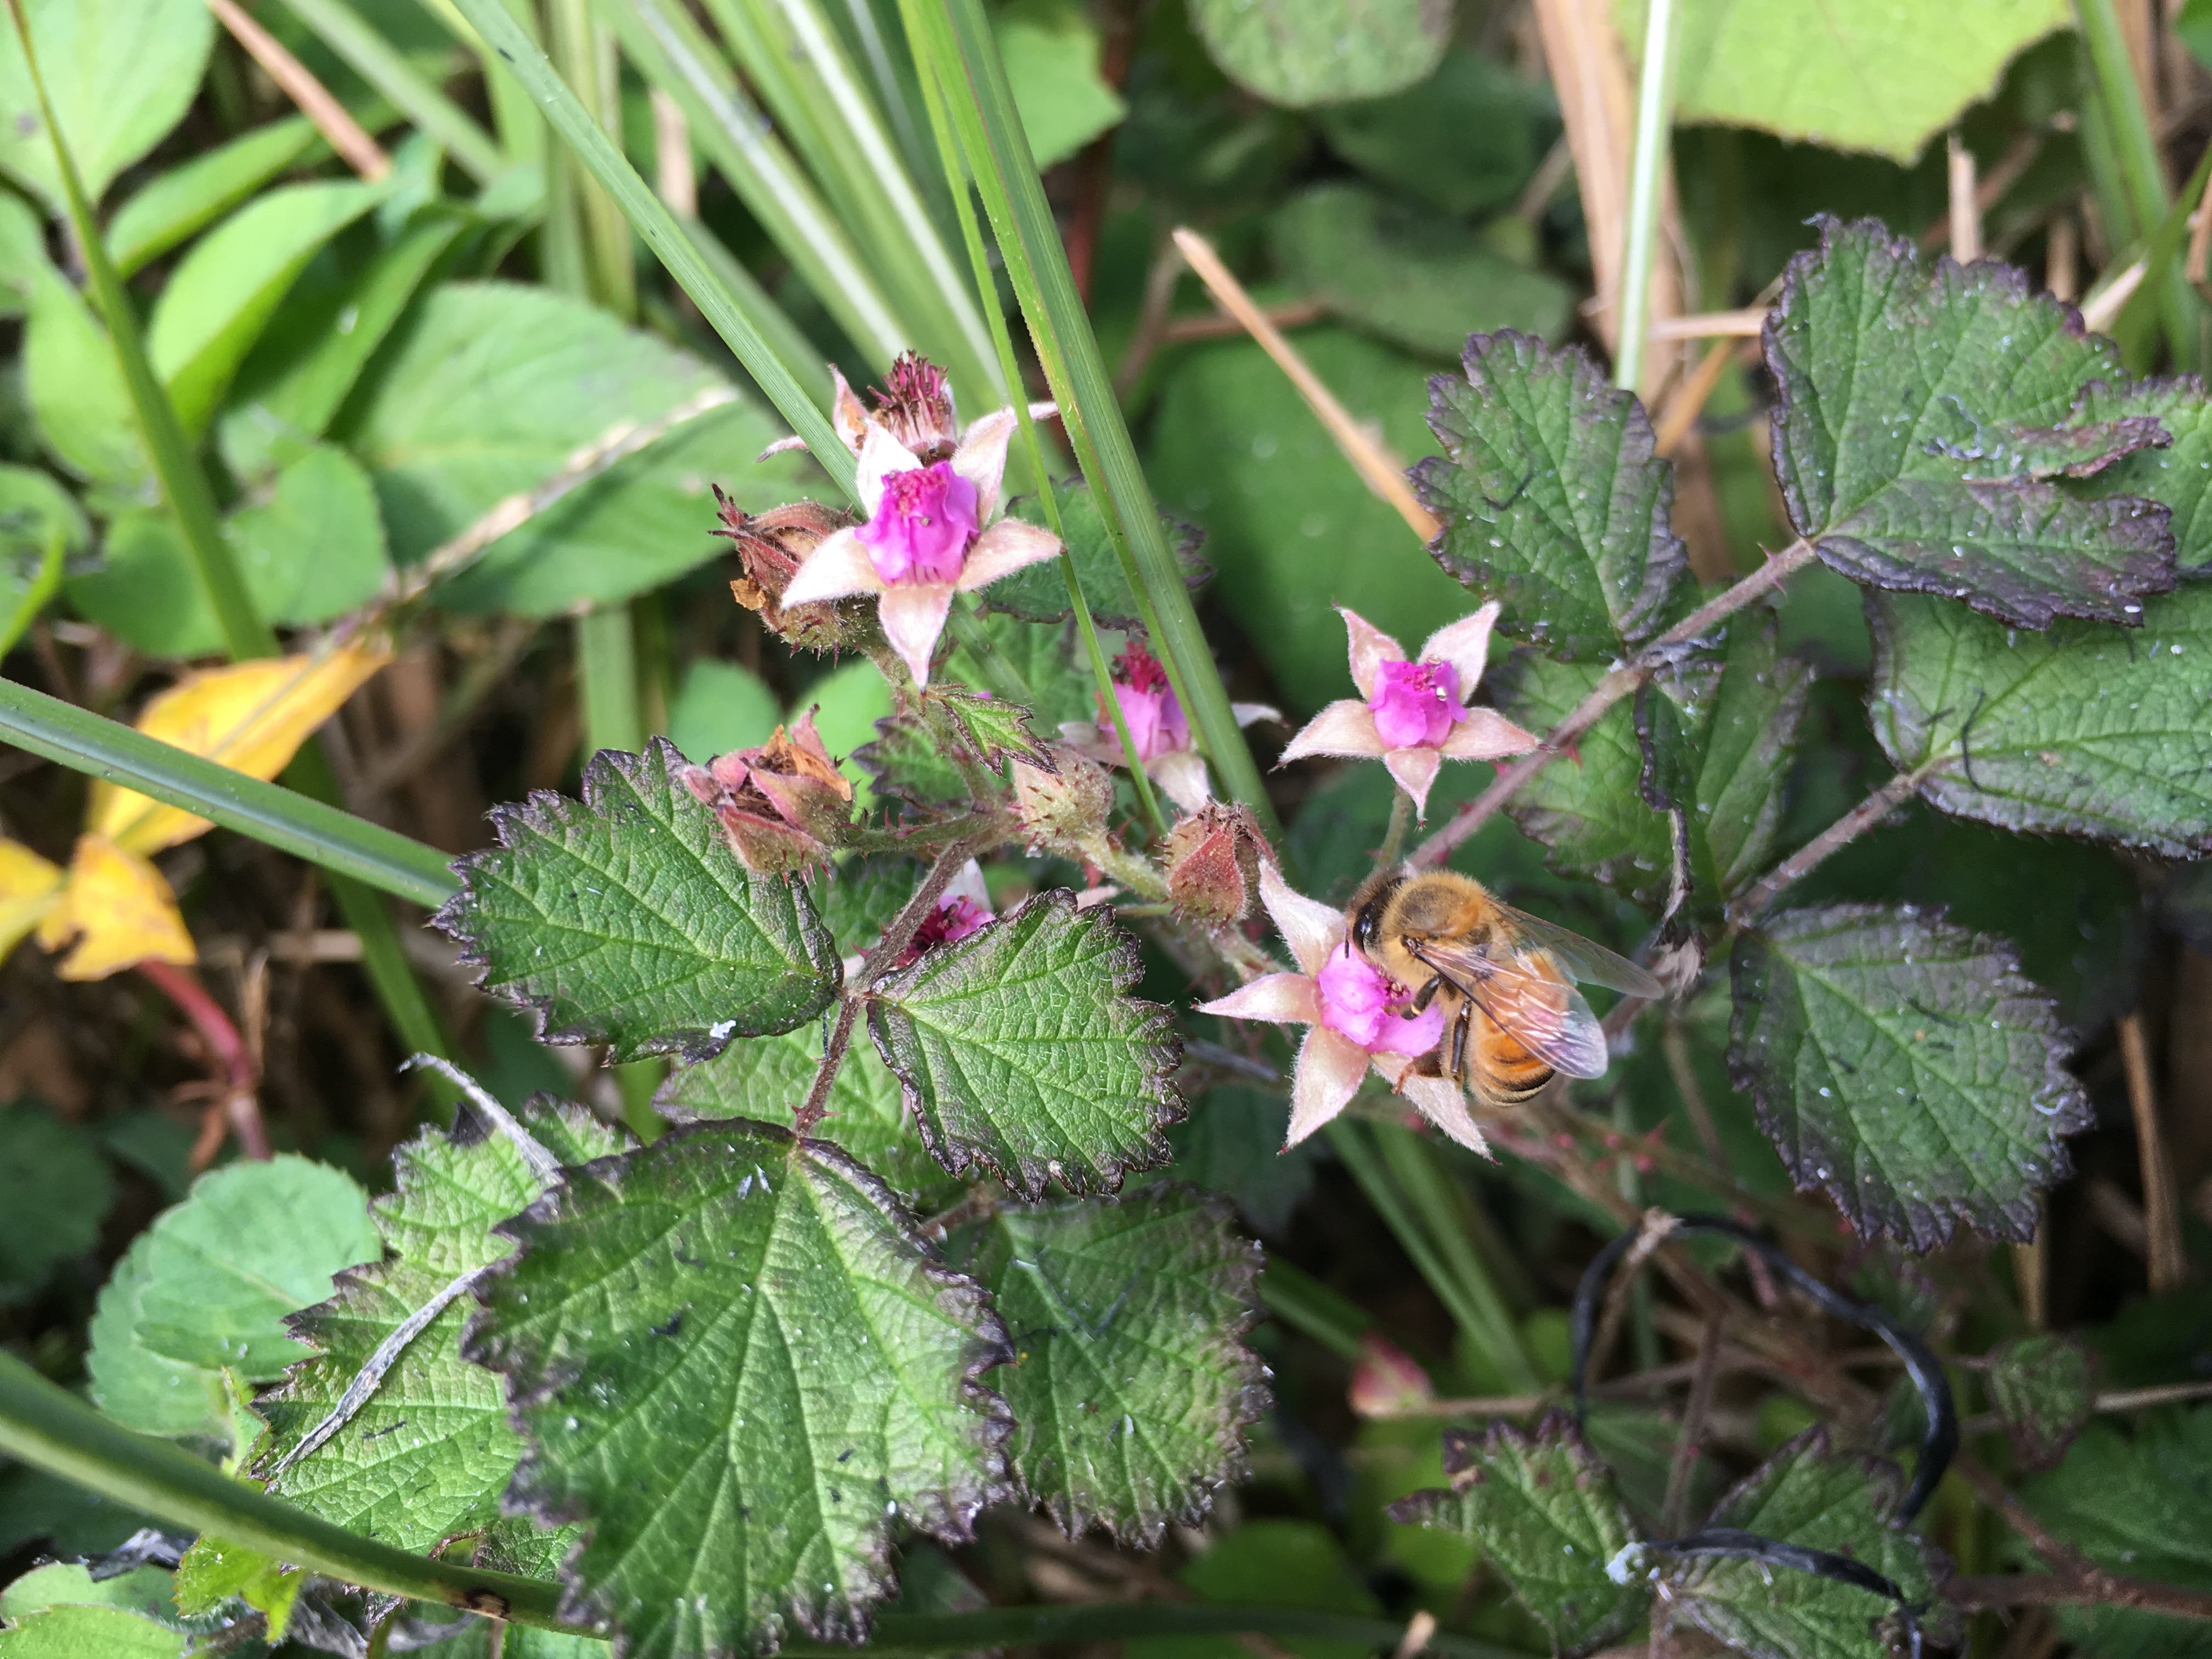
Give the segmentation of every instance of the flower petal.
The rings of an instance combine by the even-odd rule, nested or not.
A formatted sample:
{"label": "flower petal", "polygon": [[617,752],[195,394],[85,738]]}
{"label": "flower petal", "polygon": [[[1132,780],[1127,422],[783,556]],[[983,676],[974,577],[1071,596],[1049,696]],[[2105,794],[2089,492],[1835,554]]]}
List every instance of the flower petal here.
{"label": "flower petal", "polygon": [[1185,749],[1159,753],[1146,763],[1146,773],[1178,806],[1187,812],[1197,812],[1213,799],[1205,763],[1194,750]]}
{"label": "flower petal", "polygon": [[1334,1030],[1318,1026],[1310,1030],[1299,1051],[1294,1073],[1291,1115],[1285,1147],[1297,1144],[1338,1115],[1356,1094],[1366,1073],[1368,1058],[1364,1051]]}
{"label": "flower petal", "polygon": [[1261,721],[1281,722],[1283,718],[1279,710],[1272,705],[1248,702],[1231,702],[1231,707],[1233,719],[1240,728]]}
{"label": "flower petal", "polygon": [[1200,1006],[1197,1012],[1228,1018],[1286,1024],[1315,1024],[1320,1018],[1320,997],[1314,981],[1305,975],[1277,973],[1258,978],[1227,995]]}
{"label": "flower petal", "polygon": [[1015,411],[1009,406],[981,417],[968,428],[950,461],[954,471],[974,484],[978,494],[978,520],[988,525],[998,502],[1011,438],[1017,423]]}
{"label": "flower petal", "polygon": [[848,528],[834,532],[819,544],[794,573],[779,604],[785,607],[836,599],[862,593],[883,592],[884,586],[855,529]]}
{"label": "flower petal", "polygon": [[1062,544],[1048,531],[1017,519],[1006,518],[989,525],[969,547],[963,568],[956,586],[963,591],[973,591],[1023,568],[1057,556]]}
{"label": "flower petal", "polygon": [[1489,708],[1469,709],[1467,720],[1455,726],[1442,745],[1443,754],[1455,759],[1486,760],[1526,752],[1535,749],[1541,740]]}
{"label": "flower petal", "polygon": [[1486,665],[1490,636],[1502,605],[1492,599],[1471,615],[1432,633],[1422,647],[1420,660],[1449,663],[1457,670],[1462,701],[1470,696],[1480,679]]}
{"label": "flower petal", "polygon": [[1364,702],[1342,700],[1330,703],[1291,738],[1279,755],[1278,765],[1315,755],[1371,757],[1384,754],[1384,748],[1376,732],[1372,713]]}
{"label": "flower petal", "polygon": [[866,429],[872,423],[864,405],[846,380],[841,371],[832,365],[833,388],[832,425],[847,447],[857,458],[862,453]]}
{"label": "flower petal", "polygon": [[1350,674],[1363,699],[1371,699],[1374,695],[1376,672],[1382,661],[1405,661],[1405,653],[1395,640],[1380,632],[1350,609],[1339,606],[1349,635]]}
{"label": "flower petal", "polygon": [[1340,911],[1297,893],[1285,883],[1272,860],[1261,862],[1260,882],[1262,902],[1276,927],[1303,972],[1316,975],[1344,939],[1345,918]]}
{"label": "flower petal", "polygon": [[1440,755],[1437,749],[1424,747],[1392,749],[1384,755],[1386,767],[1401,788],[1413,799],[1417,817],[1425,823],[1425,799],[1440,767]]}
{"label": "flower petal", "polygon": [[878,601],[879,620],[888,642],[910,669],[917,690],[927,686],[930,661],[946,622],[955,591],[949,583],[901,584],[884,588]]}
{"label": "flower petal", "polygon": [[880,503],[885,480],[893,473],[920,469],[922,463],[880,423],[870,419],[866,423],[860,447],[855,490],[866,516],[874,517]]}
{"label": "flower petal", "polygon": [[1446,1079],[1408,1074],[1401,1079],[1398,1089],[1431,1122],[1453,1139],[1475,1152],[1490,1157],[1485,1139],[1472,1117],[1459,1086]]}

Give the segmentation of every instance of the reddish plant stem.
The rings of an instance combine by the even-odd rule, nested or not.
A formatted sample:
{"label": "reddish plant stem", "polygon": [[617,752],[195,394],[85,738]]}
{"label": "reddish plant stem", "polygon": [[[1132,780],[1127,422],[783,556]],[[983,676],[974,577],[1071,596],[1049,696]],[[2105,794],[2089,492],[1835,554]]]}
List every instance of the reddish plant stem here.
{"label": "reddish plant stem", "polygon": [[258,1103],[258,1071],[246,1042],[225,1011],[186,967],[148,959],[137,964],[138,972],[165,994],[193,1025],[222,1068],[222,1107],[243,1152],[250,1158],[267,1160],[272,1153]]}
{"label": "reddish plant stem", "polygon": [[1540,747],[1502,769],[1492,786],[1425,841],[1408,860],[1416,869],[1435,868],[1516,793],[1534,775],[1567,750],[1616,703],[1631,694],[1669,659],[1675,649],[1779,586],[1815,557],[1813,541],[1802,538],[1644,647],[1627,664],[1609,672],[1583,701],[1547,735]]}
{"label": "reddish plant stem", "polygon": [[1844,846],[1887,818],[1914,794],[1927,772],[1923,770],[1896,775],[1738,897],[1727,912],[1730,927],[1741,929],[1753,923],[1779,895]]}

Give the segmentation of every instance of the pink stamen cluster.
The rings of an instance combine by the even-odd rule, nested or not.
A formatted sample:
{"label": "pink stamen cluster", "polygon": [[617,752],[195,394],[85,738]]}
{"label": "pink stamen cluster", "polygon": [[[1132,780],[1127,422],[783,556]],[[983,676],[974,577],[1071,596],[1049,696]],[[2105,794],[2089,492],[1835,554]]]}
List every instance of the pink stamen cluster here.
{"label": "pink stamen cluster", "polygon": [[941,461],[926,466],[892,472],[886,477],[875,512],[857,531],[877,573],[885,583],[952,583],[961,576],[967,550],[978,532],[978,493],[974,483],[955,472],[949,463]]}
{"label": "pink stamen cluster", "polygon": [[1368,1053],[1419,1055],[1434,1049],[1443,1037],[1444,1011],[1434,1003],[1417,1015],[1407,1012],[1405,991],[1345,944],[1334,951],[1315,979],[1321,996],[1320,1023],[1351,1040]]}
{"label": "pink stamen cluster", "polygon": [[1470,712],[1460,703],[1458,669],[1448,662],[1425,660],[1417,663],[1384,661],[1377,665],[1374,693],[1368,700],[1378,738],[1388,748],[1407,748],[1418,745],[1441,746],[1455,724],[1468,720]]}
{"label": "pink stamen cluster", "polygon": [[[1166,754],[1192,748],[1190,727],[1164,668],[1141,642],[1133,641],[1115,661],[1115,696],[1140,764]],[[1101,720],[1101,738],[1113,738],[1112,721]]]}

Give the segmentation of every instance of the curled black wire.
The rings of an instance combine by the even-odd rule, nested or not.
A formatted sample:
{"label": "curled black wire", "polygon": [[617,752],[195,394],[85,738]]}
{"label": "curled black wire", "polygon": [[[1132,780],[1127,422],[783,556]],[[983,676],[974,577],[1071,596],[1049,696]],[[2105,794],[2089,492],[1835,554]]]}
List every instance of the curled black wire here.
{"label": "curled black wire", "polygon": [[1860,1588],[1893,1601],[1899,1607],[1910,1659],[1923,1659],[1923,1636],[1917,1620],[1918,1606],[1908,1601],[1899,1586],[1886,1576],[1855,1559],[1833,1553],[1777,1540],[1732,1528],[1707,1528],[1679,1539],[1653,1541],[1646,1549],[1674,1554],[1752,1560],[1765,1565],[1778,1565]]}
{"label": "curled black wire", "polygon": [[[1891,1521],[1900,1527],[1914,1518],[1934,1492],[1958,1447],[1959,1428],[1953,1395],[1939,1359],[1917,1334],[1902,1328],[1881,1308],[1846,1297],[1810,1274],[1778,1247],[1751,1229],[1723,1216],[1692,1212],[1674,1218],[1666,1237],[1700,1235],[1725,1237],[1759,1257],[1770,1269],[1828,1313],[1875,1334],[1898,1355],[1918,1391],[1927,1423],[1912,1484]],[[1587,1370],[1600,1307],[1613,1271],[1638,1238],[1638,1230],[1631,1228],[1608,1243],[1590,1262],[1578,1285],[1571,1313],[1571,1375],[1578,1425],[1587,1413]]]}

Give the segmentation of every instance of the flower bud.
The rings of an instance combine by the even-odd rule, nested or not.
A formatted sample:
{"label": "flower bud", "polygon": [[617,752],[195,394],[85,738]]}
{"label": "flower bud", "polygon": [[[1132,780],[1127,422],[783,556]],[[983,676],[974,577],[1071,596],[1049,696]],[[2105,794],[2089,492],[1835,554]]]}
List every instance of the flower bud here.
{"label": "flower bud", "polygon": [[714,811],[732,848],[749,870],[763,874],[787,874],[822,861],[842,839],[849,823],[854,789],[831,761],[815,729],[811,711],[787,734],[781,726],[763,746],[717,757],[708,768],[687,767],[680,776],[689,791]]}
{"label": "flower bud", "polygon": [[1028,834],[1031,846],[1085,859],[1105,838],[1108,817],[1114,801],[1114,783],[1104,768],[1062,744],[1046,744],[1042,750],[1054,769],[1051,770],[1017,759],[1012,770],[1017,814]]}
{"label": "flower bud", "polygon": [[830,535],[854,523],[854,515],[808,500],[793,503],[756,515],[745,513],[715,487],[720,527],[714,532],[732,540],[744,574],[731,582],[732,594],[741,605],[759,613],[766,625],[793,644],[820,653],[860,643],[868,629],[865,606],[830,602],[804,604],[785,610],[780,601],[794,573],[817,545]]}
{"label": "flower bud", "polygon": [[909,351],[898,357],[886,374],[884,390],[872,392],[877,406],[873,417],[926,465],[949,459],[957,446],[960,430],[946,373],[917,354]]}
{"label": "flower bud", "polygon": [[1170,832],[1164,848],[1171,899],[1179,914],[1194,921],[1233,927],[1246,918],[1257,890],[1260,859],[1269,853],[1261,827],[1248,806],[1214,802],[1181,819]]}
{"label": "flower bud", "polygon": [[1348,1392],[1348,1401],[1356,1415],[1364,1418],[1403,1416],[1419,1412],[1435,1400],[1432,1384],[1423,1369],[1406,1353],[1384,1339],[1370,1333],[1361,1339]]}

